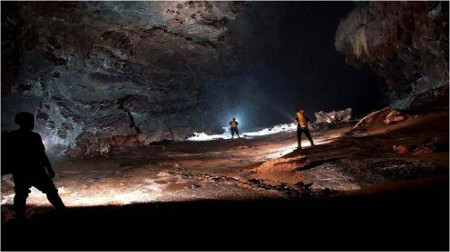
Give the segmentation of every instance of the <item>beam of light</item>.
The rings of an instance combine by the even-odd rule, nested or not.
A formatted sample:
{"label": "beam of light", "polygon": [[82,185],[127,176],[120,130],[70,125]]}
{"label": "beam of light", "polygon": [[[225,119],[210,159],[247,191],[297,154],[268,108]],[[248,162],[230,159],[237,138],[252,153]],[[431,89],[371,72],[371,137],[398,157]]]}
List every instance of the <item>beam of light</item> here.
{"label": "beam of light", "polygon": [[275,134],[283,132],[288,132],[295,131],[297,128],[297,126],[293,123],[289,124],[284,124],[276,125],[271,128],[266,128],[262,130],[255,132],[248,132],[241,134],[244,136],[262,136]]}
{"label": "beam of light", "polygon": [[[243,137],[247,139],[251,139],[251,138],[259,136],[263,136],[275,134],[283,132],[288,132],[295,131],[297,127],[294,123],[290,123],[292,124],[284,124],[276,125],[270,128],[266,128],[262,130],[254,132],[245,132],[240,134],[242,138]],[[188,141],[208,141],[222,139],[231,139],[231,134],[229,128],[230,127],[223,127],[224,131],[225,132],[221,134],[209,135],[203,132],[201,133],[194,132],[193,136],[186,139]]]}

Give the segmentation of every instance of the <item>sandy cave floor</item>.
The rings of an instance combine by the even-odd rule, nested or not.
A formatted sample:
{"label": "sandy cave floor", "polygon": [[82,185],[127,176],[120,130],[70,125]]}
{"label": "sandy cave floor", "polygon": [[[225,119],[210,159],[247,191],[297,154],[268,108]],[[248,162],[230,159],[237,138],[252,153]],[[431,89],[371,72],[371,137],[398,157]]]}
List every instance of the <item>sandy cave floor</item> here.
{"label": "sandy cave floor", "polygon": [[[64,158],[51,160],[57,175],[55,183],[63,200],[68,207],[114,205],[119,206],[135,203],[156,202],[173,202],[203,199],[227,199],[234,200],[269,199],[287,199],[307,197],[327,197],[343,194],[361,194],[384,190],[393,190],[403,185],[424,181],[443,180],[448,182],[448,109],[411,117],[405,122],[361,132],[351,132],[351,127],[324,131],[313,131],[313,137],[317,146],[311,148],[307,140],[303,140],[304,150],[300,151],[296,149],[296,132],[288,132],[250,139],[219,140],[204,142],[177,142],[165,145],[152,145],[147,147],[131,149],[114,149],[108,156],[87,159],[79,158]],[[2,224],[14,217],[12,205],[14,195],[12,177],[2,176]],[[417,155],[396,153],[393,149],[393,145],[419,145],[431,141],[438,146],[434,152]],[[45,195],[33,188],[27,203],[27,215],[32,216],[49,205]]]}

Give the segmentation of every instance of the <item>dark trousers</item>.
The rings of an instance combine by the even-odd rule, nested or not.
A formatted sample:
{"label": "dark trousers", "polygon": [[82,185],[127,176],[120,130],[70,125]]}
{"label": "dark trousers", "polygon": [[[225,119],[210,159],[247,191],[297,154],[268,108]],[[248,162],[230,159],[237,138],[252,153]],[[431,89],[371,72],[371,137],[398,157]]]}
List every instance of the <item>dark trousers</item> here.
{"label": "dark trousers", "polygon": [[230,131],[231,131],[232,137],[233,139],[234,135],[235,133],[240,139],[238,128],[237,127],[235,128],[231,127]]}
{"label": "dark trousers", "polygon": [[50,178],[46,173],[37,173],[39,174],[27,175],[14,175],[14,180],[15,184],[14,191],[15,189],[14,206],[16,214],[16,218],[21,219],[25,217],[26,200],[30,192],[30,188],[33,186],[42,192],[46,194],[48,200],[56,209],[61,211],[66,210],[66,208],[63,202],[58,194],[58,191],[53,182]]}
{"label": "dark trousers", "polygon": [[308,129],[309,128],[302,128],[298,126],[297,129],[297,133],[298,147],[301,148],[301,139],[302,133],[304,133],[309,141],[310,141],[311,145],[314,145],[312,138]]}

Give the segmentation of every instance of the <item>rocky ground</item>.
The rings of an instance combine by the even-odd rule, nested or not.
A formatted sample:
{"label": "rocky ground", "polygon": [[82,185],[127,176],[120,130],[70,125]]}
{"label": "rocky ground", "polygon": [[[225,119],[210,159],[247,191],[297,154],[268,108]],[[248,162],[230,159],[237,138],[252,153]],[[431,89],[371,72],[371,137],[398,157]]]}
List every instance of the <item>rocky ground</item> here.
{"label": "rocky ground", "polygon": [[[307,216],[296,216],[292,211],[306,208],[311,218],[322,218],[322,203],[331,211],[345,211],[344,216],[350,218],[361,215],[362,221],[369,221],[361,212],[349,214],[359,207],[366,208],[368,215],[381,210],[379,217],[389,225],[398,221],[401,229],[407,229],[411,216],[424,207],[421,202],[435,209],[427,209],[423,214],[433,211],[438,215],[432,217],[445,220],[448,215],[448,107],[423,114],[404,115],[405,120],[387,125],[382,120],[387,117],[385,111],[377,114],[357,127],[347,127],[325,131],[317,130],[312,134],[317,146],[312,148],[304,141],[304,150],[296,150],[295,131],[250,139],[220,140],[204,142],[175,142],[131,149],[113,149],[109,157],[57,159],[53,161],[57,176],[55,182],[64,201],[76,217],[72,218],[88,225],[98,220],[101,225],[114,223],[132,228],[133,224],[125,220],[131,218],[137,226],[145,210],[163,216],[167,221],[143,218],[165,230],[168,225],[187,224],[195,226],[174,228],[173,232],[181,230],[188,233],[190,229],[204,233],[206,229],[224,226],[234,230],[246,225],[242,223],[278,223],[274,220],[281,217],[285,225],[291,221],[298,222]],[[46,221],[58,223],[43,194],[33,190],[27,203],[31,226],[37,228]],[[11,178],[3,176],[2,181],[2,226],[7,230],[15,230],[16,224],[9,220],[14,217],[12,209],[13,185]],[[412,211],[402,217],[391,215],[381,206],[392,207],[391,211]],[[112,245],[99,243],[94,247],[78,245],[70,248],[108,248]],[[430,216],[414,216],[418,224],[425,225],[424,220]],[[429,233],[429,239],[437,239],[436,247],[444,241]],[[369,243],[364,248],[389,248]],[[13,248],[15,244],[3,239],[3,245]],[[194,224],[187,215],[201,219]],[[282,215],[284,210],[294,215],[290,218]],[[307,220],[308,225],[299,229],[311,228],[312,220]],[[237,221],[234,226],[221,220]],[[448,248],[448,222],[443,221],[440,227],[446,223]],[[409,248],[407,244],[399,244],[397,248]],[[413,229],[416,236],[425,231]],[[354,248],[342,244],[335,248]],[[188,248],[210,248],[197,245]],[[274,209],[274,215],[269,214],[267,209]],[[327,226],[324,219],[316,222]],[[40,248],[48,248],[49,244],[43,243]],[[206,220],[201,216],[207,216],[214,219]],[[396,196],[380,197],[387,194]],[[355,218],[350,223],[357,224]],[[264,212],[270,216],[261,216]],[[288,242],[283,246],[293,245]]]}

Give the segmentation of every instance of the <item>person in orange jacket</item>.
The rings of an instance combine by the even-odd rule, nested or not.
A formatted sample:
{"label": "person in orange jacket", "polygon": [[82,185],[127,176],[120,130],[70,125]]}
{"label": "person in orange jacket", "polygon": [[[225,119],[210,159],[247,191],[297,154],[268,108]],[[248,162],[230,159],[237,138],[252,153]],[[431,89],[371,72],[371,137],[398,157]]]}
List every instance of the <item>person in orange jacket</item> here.
{"label": "person in orange jacket", "polygon": [[232,138],[234,138],[234,134],[236,134],[240,139],[238,128],[239,123],[236,120],[236,118],[233,118],[229,123],[230,127],[231,135],[232,133]]}
{"label": "person in orange jacket", "polygon": [[302,133],[304,133],[311,144],[311,146],[315,146],[312,138],[308,128],[308,123],[309,119],[310,118],[306,117],[304,109],[300,109],[297,113],[296,111],[295,123],[297,124],[297,135],[298,145],[298,149],[302,149],[301,144],[301,137]]}

